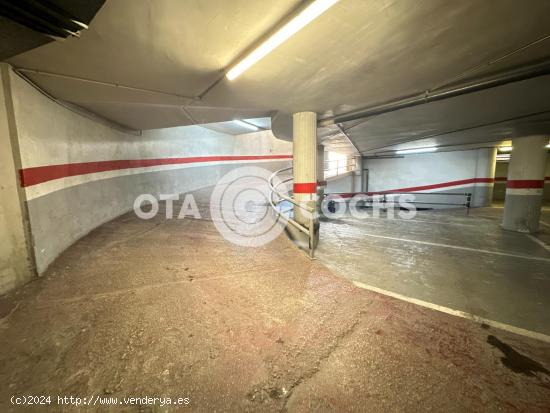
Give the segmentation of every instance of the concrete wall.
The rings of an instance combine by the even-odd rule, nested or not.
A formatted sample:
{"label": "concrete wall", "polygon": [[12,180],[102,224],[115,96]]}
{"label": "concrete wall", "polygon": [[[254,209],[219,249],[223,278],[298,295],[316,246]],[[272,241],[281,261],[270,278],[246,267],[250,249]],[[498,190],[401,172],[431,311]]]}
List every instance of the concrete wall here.
{"label": "concrete wall", "polygon": [[493,200],[498,201],[504,201],[505,197],[506,189],[506,180],[508,172],[508,162],[497,162],[496,166],[495,175],[495,183],[493,193]]}
{"label": "concrete wall", "polygon": [[[49,99],[14,73],[9,72],[23,173],[23,179],[38,273],[42,273],[59,254],[78,239],[96,227],[130,210],[136,197],[144,192],[157,196],[162,193],[184,193],[215,184],[224,173],[245,163],[256,163],[268,169],[280,168],[288,165],[292,149],[291,143],[277,140],[269,131],[235,136],[218,133],[198,126],[181,127],[143,132],[141,136],[125,133],[68,110]],[[288,155],[272,159],[265,159],[276,155]],[[242,160],[243,155],[252,158]],[[182,161],[174,163],[174,157]],[[229,157],[220,160],[219,156]]]}
{"label": "concrete wall", "polygon": [[[509,162],[497,162],[495,176],[495,184],[493,194],[493,200],[500,202],[503,202],[505,199],[506,190],[506,186],[508,171]],[[543,199],[546,201],[550,201],[550,155],[547,159],[545,175],[545,182],[544,186]]]}
{"label": "concrete wall", "polygon": [[1,66],[0,89],[0,219],[0,294],[5,292],[30,280],[33,275],[30,252],[25,221],[24,203],[20,196],[17,172],[19,163],[17,147],[13,148],[10,127],[14,124],[13,110],[9,88],[4,88],[4,82],[9,82],[8,72]]}
{"label": "concrete wall", "polygon": [[[491,201],[495,163],[495,150],[487,148],[471,150],[407,155],[401,158],[363,159],[363,168],[368,170],[368,192],[374,192],[395,191],[425,193],[472,193],[472,206],[480,206],[489,205]],[[417,201],[431,203],[435,203],[424,206],[436,208],[450,206],[436,205],[436,203],[460,203],[464,201],[462,196],[449,195],[445,196],[433,195],[417,195]]]}
{"label": "concrete wall", "polygon": [[355,192],[354,177],[354,172],[348,172],[342,175],[333,177],[326,179],[327,183],[325,193],[346,193]]}

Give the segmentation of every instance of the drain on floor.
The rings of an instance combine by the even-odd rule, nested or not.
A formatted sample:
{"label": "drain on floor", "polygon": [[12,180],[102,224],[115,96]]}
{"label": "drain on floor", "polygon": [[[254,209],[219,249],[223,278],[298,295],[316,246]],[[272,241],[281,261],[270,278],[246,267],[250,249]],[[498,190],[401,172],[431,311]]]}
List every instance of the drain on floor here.
{"label": "drain on floor", "polygon": [[488,335],[487,342],[500,350],[505,356],[500,358],[503,364],[514,372],[523,374],[529,376],[534,376],[538,372],[550,375],[550,372],[542,365],[536,361],[516,351],[509,345],[503,342],[493,335]]}

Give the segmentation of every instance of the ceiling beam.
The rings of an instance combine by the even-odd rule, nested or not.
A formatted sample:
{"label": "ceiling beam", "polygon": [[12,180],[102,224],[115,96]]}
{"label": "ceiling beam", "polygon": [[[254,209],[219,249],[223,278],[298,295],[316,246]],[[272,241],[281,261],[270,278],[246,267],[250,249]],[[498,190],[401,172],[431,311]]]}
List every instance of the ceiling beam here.
{"label": "ceiling beam", "polygon": [[498,76],[465,85],[436,92],[432,92],[428,90],[421,94],[416,96],[393,101],[380,105],[365,108],[329,117],[319,120],[318,126],[323,127],[373,116],[396,111],[429,103],[449,99],[455,97],[472,93],[538,77],[545,76],[550,74],[550,61],[547,61],[540,65],[531,66],[519,71],[507,72]]}

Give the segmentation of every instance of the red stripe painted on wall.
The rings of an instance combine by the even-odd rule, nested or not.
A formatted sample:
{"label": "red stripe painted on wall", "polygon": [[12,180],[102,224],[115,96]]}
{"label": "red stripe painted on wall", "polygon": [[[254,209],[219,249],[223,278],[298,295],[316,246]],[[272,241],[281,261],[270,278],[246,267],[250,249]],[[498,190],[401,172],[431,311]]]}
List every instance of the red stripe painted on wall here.
{"label": "red stripe painted on wall", "polygon": [[294,183],[293,188],[293,192],[296,193],[306,193],[310,194],[312,193],[316,193],[317,189],[317,184],[318,183],[315,182],[311,183]]}
{"label": "red stripe painted on wall", "polygon": [[435,189],[453,186],[472,184],[479,183],[494,183],[494,178],[469,178],[471,179],[456,180],[442,183],[427,185],[395,189],[384,191],[376,192],[376,194],[381,193],[404,192],[413,192],[425,190]]}
{"label": "red stripe painted on wall", "polygon": [[[479,183],[494,183],[494,178],[469,178],[471,179],[466,179],[447,182],[429,185],[402,188],[383,191],[373,192],[369,192],[365,194],[369,195],[386,194],[408,192],[415,192],[425,190],[435,189],[448,187],[461,185],[465,185]],[[358,193],[341,193],[337,195],[345,198],[353,196]]]}
{"label": "red stripe painted on wall", "polygon": [[544,180],[507,180],[507,188],[516,189],[536,189],[543,188],[544,186]]}
{"label": "red stripe painted on wall", "polygon": [[[505,182],[507,181],[507,177],[495,177],[495,182]],[[546,181],[550,181],[550,176],[547,176],[543,179]]]}
{"label": "red stripe painted on wall", "polygon": [[221,161],[235,161],[281,159],[292,159],[292,155],[245,155],[239,156],[221,155],[219,156],[211,156],[176,158],[144,159],[130,160],[118,160],[63,164],[26,168],[20,170],[20,178],[21,186],[26,187],[57,179],[73,176],[117,170],[156,166],[163,165],[171,165]]}

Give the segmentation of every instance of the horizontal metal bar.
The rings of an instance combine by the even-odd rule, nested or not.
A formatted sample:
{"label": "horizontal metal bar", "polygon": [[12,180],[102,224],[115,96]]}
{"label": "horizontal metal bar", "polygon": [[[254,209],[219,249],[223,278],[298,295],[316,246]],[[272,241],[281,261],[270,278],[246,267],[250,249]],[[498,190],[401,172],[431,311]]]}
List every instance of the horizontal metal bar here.
{"label": "horizontal metal bar", "polygon": [[[419,202],[412,201],[406,203],[415,204],[434,205],[445,205],[462,206],[466,206],[466,204],[462,203],[448,203],[428,202]],[[383,202],[383,204],[399,204],[398,202],[386,201],[387,202]],[[372,202],[369,204],[373,204]]]}
{"label": "horizontal metal bar", "polygon": [[349,158],[345,159],[340,159],[324,160],[324,164],[325,163],[337,162],[336,163],[340,162],[355,163],[355,158]]}
{"label": "horizontal metal bar", "polygon": [[291,197],[285,195],[277,191],[276,187],[273,183],[273,180],[280,172],[292,169],[292,167],[288,167],[279,170],[273,173],[268,180],[268,185],[272,193],[276,194],[280,198],[286,200],[296,206],[310,213],[314,213],[315,209],[302,205],[296,201]]}
{"label": "horizontal metal bar", "polygon": [[270,198],[270,203],[274,212],[280,217],[284,219],[287,222],[294,226],[302,232],[303,232],[308,235],[309,235],[309,230],[291,218],[286,216],[280,211],[276,208],[271,199]]}
{"label": "horizontal metal bar", "polygon": [[[268,185],[271,191],[269,197],[269,202],[274,212],[280,217],[306,235],[308,239],[309,249],[309,256],[312,260],[314,257],[314,243],[313,239],[314,223],[313,215],[315,209],[303,206],[298,203],[292,198],[282,194],[275,189],[282,183],[290,182],[293,178],[288,178],[281,182],[278,182],[275,186],[273,183],[274,179],[279,173],[293,169],[289,167],[278,170],[271,175],[268,180]],[[309,228],[307,228],[285,214],[277,208],[277,205],[284,201],[287,201],[298,207],[312,213],[308,219],[309,223]],[[273,198],[274,194],[280,198],[277,202]],[[288,212],[291,210],[287,210],[284,212]]]}
{"label": "horizontal metal bar", "polygon": [[408,194],[415,195],[438,195],[443,196],[447,195],[462,196],[471,196],[471,193],[455,193],[433,192],[429,193],[421,192],[392,192],[370,193],[366,193],[359,192],[355,193],[335,193],[325,194],[325,198],[331,195],[346,195],[353,194],[357,195],[374,196],[380,196],[403,195]]}

